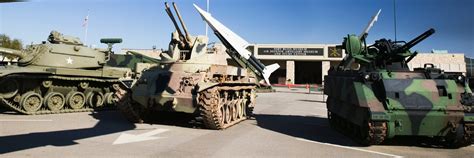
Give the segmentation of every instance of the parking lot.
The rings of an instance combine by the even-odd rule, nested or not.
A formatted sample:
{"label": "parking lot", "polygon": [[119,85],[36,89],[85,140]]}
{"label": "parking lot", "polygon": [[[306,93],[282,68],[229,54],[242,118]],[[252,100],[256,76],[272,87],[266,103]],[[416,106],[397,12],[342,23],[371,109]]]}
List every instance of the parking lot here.
{"label": "parking lot", "polygon": [[304,89],[296,89],[278,88],[276,93],[259,93],[254,118],[221,131],[202,129],[200,125],[185,115],[171,116],[167,115],[159,119],[153,124],[132,124],[127,122],[118,111],[110,110],[106,111],[32,116],[20,115],[4,110],[0,113],[0,157],[6,157],[474,157],[474,146],[465,147],[460,149],[447,149],[435,147],[425,143],[421,138],[398,138],[394,140],[389,140],[386,144],[368,147],[360,146],[348,138],[331,129],[326,119],[326,110],[323,96],[318,92],[309,93]]}

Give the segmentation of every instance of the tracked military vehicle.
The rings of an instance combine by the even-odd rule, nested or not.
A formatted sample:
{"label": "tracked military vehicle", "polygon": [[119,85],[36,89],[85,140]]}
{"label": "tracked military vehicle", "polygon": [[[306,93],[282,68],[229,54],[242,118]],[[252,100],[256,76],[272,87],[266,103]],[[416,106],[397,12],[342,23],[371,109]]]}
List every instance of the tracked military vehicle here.
{"label": "tracked military vehicle", "polygon": [[21,51],[4,48],[0,48],[0,53],[4,56],[13,56],[17,58],[17,61],[9,65],[6,64],[0,67],[0,101],[2,105],[22,114],[43,114],[90,111],[96,108],[100,108],[114,105],[113,99],[114,87],[121,83],[119,79],[126,79],[130,73],[130,69],[114,68],[105,66],[110,54],[112,53],[112,45],[116,43],[120,43],[122,39],[101,39],[102,43],[108,44],[108,49],[102,49],[86,47],[79,39],[71,36],[63,35],[56,31],[52,31],[48,38],[48,42],[32,45]]}
{"label": "tracked military vehicle", "polygon": [[374,44],[367,46],[365,40],[367,33],[377,16],[375,16],[369,26],[360,36],[348,35],[344,40],[342,47],[347,55],[339,65],[330,69],[325,79],[325,86],[324,93],[328,96],[327,101],[328,117],[330,125],[361,143],[366,145],[381,144],[385,139],[397,136],[424,136],[440,141],[447,147],[459,147],[467,145],[472,142],[474,130],[474,112],[472,108],[472,93],[468,86],[464,76],[460,73],[445,73],[431,64],[427,64],[422,68],[409,69],[407,63],[416,56],[418,52],[410,52],[411,48],[434,33],[435,29],[430,29],[419,36],[408,42],[400,41],[393,41],[385,39],[376,40]]}
{"label": "tracked military vehicle", "polygon": [[[130,92],[125,89],[116,94],[119,98],[118,105],[128,119],[133,122],[142,122],[151,117],[159,117],[155,111],[163,111],[189,113],[201,118],[205,127],[212,129],[224,129],[241,121],[250,116],[255,105],[256,85],[261,78],[268,82],[269,74],[277,69],[278,65],[266,67],[261,63],[244,48],[249,44],[239,37],[207,13],[196,6],[203,19],[210,25],[214,32],[227,48],[226,54],[221,51],[208,51],[207,46],[208,40],[206,36],[190,36],[176,6],[173,2],[174,8],[184,31],[180,31],[180,28],[171,11],[170,7],[166,4],[166,11],[170,17],[177,31],[173,32],[168,52],[162,53],[159,64],[153,64],[140,72],[140,76],[132,86]],[[227,65],[227,54],[238,63],[241,67]]]}

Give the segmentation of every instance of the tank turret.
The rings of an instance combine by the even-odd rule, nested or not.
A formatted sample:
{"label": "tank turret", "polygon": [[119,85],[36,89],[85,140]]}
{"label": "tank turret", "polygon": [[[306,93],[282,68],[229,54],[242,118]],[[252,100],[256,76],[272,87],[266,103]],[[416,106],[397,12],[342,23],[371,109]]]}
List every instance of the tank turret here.
{"label": "tank turret", "polygon": [[[346,51],[348,57],[344,59],[339,67],[341,69],[347,68],[348,60],[354,60],[354,62],[361,65],[361,67],[373,69],[381,69],[379,68],[388,69],[403,69],[408,70],[407,63],[412,59],[419,53],[415,52],[411,52],[410,49],[411,48],[423,40],[434,34],[435,30],[430,28],[429,30],[420,35],[412,40],[408,42],[402,41],[394,41],[388,40],[384,38],[382,39],[376,40],[374,44],[369,46],[366,46],[365,38],[361,39],[357,36],[352,34],[345,37],[342,46]],[[397,65],[392,67],[391,65]]]}
{"label": "tank turret", "polygon": [[0,53],[12,54],[19,57],[18,65],[23,66],[46,66],[68,68],[74,68],[95,69],[102,68],[109,58],[109,54],[112,53],[111,46],[115,43],[120,43],[122,39],[109,40],[105,39],[106,44],[110,45],[108,49],[91,48],[83,45],[79,39],[75,37],[63,35],[56,31],[52,31],[48,38],[48,42],[43,42],[42,44],[30,45],[25,50],[19,51],[15,51],[0,49]]}

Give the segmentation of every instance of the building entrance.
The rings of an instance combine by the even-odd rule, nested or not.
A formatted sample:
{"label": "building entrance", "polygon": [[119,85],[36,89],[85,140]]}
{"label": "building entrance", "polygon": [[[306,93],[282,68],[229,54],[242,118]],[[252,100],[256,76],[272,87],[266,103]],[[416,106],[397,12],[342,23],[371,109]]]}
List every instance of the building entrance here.
{"label": "building entrance", "polygon": [[308,84],[306,83],[315,84],[321,84],[322,82],[322,63],[318,61],[295,61],[295,84]]}

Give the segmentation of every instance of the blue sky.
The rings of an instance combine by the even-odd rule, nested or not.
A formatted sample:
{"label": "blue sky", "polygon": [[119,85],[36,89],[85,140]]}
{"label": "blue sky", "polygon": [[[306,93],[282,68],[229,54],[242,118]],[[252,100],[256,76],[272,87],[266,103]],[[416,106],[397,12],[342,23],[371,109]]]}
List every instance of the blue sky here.
{"label": "blue sky", "polygon": [[[251,43],[313,43],[338,44],[342,42],[342,38],[348,34],[359,34],[379,8],[383,10],[379,19],[369,34],[368,43],[380,38],[394,38],[393,13],[393,0],[210,0],[210,12],[220,21]],[[32,42],[38,43],[45,40],[51,30],[57,30],[63,33],[84,38],[84,30],[82,23],[89,9],[89,26],[87,43],[101,47],[106,47],[98,42],[101,37],[121,37],[125,41],[121,44],[117,45],[117,49],[124,48],[151,48],[155,45],[159,48],[166,48],[170,38],[170,33],[175,30],[164,10],[164,1],[154,0],[123,0],[119,1],[109,0],[36,0],[31,2],[13,3],[0,3],[0,32],[21,40],[28,44]],[[433,49],[445,49],[452,53],[464,53],[468,56],[474,57],[474,0],[457,0],[453,1],[443,0],[397,0],[397,39],[407,41],[433,27],[438,32],[412,49],[427,53]],[[175,0],[192,35],[205,34],[205,24],[192,6],[193,2],[205,9],[206,4],[205,0]],[[214,35],[210,34],[210,41],[217,41]]]}

